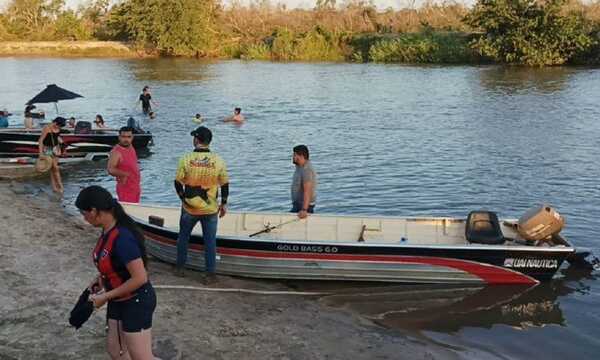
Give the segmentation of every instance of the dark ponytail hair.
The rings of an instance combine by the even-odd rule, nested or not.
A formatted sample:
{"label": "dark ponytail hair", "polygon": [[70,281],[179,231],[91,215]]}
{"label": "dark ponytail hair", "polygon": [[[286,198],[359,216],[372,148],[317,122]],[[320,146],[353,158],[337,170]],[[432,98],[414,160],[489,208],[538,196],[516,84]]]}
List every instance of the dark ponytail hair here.
{"label": "dark ponytail hair", "polygon": [[147,263],[147,257],[145,245],[144,235],[135,222],[130,216],[126,214],[123,208],[116,199],[113,198],[109,191],[100,186],[94,185],[85,188],[80,192],[75,202],[76,207],[81,210],[88,211],[92,210],[94,208],[99,211],[107,211],[112,213],[117,222],[117,226],[121,226],[127,228],[134,236],[137,242],[141,252],[144,265]]}

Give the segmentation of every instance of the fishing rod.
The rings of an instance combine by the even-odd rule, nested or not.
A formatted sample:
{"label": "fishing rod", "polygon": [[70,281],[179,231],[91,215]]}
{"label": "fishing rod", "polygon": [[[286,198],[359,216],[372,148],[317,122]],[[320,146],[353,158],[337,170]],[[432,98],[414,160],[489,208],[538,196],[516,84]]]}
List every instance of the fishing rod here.
{"label": "fishing rod", "polygon": [[272,226],[269,224],[262,230],[255,233],[249,235],[249,237],[253,237],[264,233],[268,233],[275,229],[277,229],[283,226],[300,220],[300,218],[296,217],[294,219],[275,225]]}

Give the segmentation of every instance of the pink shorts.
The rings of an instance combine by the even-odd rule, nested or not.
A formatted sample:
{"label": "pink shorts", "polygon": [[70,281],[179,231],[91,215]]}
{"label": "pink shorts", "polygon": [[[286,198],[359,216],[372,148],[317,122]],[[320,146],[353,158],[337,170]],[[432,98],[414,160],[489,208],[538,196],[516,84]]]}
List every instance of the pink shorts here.
{"label": "pink shorts", "polygon": [[118,186],[117,187],[116,191],[117,191],[118,200],[122,202],[139,203],[140,201],[141,193],[140,189],[134,189],[126,188],[124,189]]}

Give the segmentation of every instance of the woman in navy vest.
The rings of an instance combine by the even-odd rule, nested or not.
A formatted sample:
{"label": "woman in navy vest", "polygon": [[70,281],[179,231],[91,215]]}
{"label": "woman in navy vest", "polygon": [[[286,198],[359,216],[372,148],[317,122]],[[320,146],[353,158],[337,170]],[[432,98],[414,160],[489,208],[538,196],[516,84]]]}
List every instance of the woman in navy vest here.
{"label": "woman in navy vest", "polygon": [[90,283],[91,299],[97,309],[107,303],[108,336],[107,343],[107,350],[112,359],[153,359],[151,332],[153,312],[156,306],[156,298],[154,290],[148,278],[146,267],[146,254],[143,235],[135,223],[124,211],[122,207],[107,190],[99,186],[91,186],[82,190],[77,197],[75,205],[88,223],[103,230],[93,252],[92,258],[100,274]]}

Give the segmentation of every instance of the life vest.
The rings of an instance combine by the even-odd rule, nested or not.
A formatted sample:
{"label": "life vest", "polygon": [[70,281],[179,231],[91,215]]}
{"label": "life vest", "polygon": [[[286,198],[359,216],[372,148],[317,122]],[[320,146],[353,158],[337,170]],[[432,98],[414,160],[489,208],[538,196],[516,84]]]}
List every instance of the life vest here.
{"label": "life vest", "polygon": [[[108,234],[103,234],[98,241],[93,253],[93,260],[102,277],[104,286],[107,291],[117,288],[131,277],[124,264],[118,264],[113,257],[114,256],[113,251],[115,243],[119,236],[119,231],[116,226],[110,230]],[[133,293],[128,293],[115,300],[124,300],[133,296]]]}

